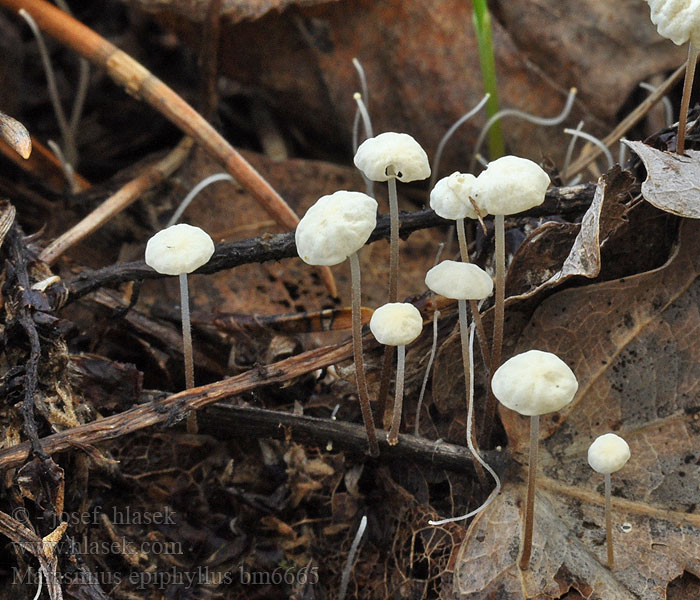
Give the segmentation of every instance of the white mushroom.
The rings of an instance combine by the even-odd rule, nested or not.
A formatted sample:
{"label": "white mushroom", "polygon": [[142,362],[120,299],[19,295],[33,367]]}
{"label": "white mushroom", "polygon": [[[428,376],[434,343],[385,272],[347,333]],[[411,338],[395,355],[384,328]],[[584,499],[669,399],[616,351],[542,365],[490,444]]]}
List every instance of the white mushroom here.
{"label": "white mushroom", "polygon": [[396,302],[398,297],[398,203],[396,189],[396,179],[406,182],[427,179],[430,175],[430,168],[427,154],[413,137],[404,133],[386,132],[366,140],[359,146],[354,158],[355,165],[372,181],[387,181],[388,185],[391,224],[390,241],[390,283],[389,302]]}
{"label": "white mushroom", "polygon": [[397,364],[394,407],[391,427],[388,438],[388,444],[393,445],[398,444],[398,435],[400,427],[402,410],[405,361],[405,346],[413,341],[420,335],[423,325],[422,318],[417,308],[409,303],[388,303],[377,309],[370,320],[370,329],[377,340],[384,345],[397,347]]}
{"label": "white mushroom", "polygon": [[506,407],[523,415],[530,416],[530,450],[526,514],[523,547],[523,552],[520,559],[520,568],[524,570],[528,569],[532,548],[532,540],[539,426],[539,416],[559,410],[572,401],[578,388],[578,383],[573,372],[561,359],[552,353],[534,350],[513,356],[497,369],[492,378],[491,387],[496,398]]}
{"label": "white mushroom", "polygon": [[354,358],[358,391],[363,419],[367,433],[370,456],[377,456],[379,452],[366,382],[364,367],[361,328],[361,277],[358,250],[364,246],[376,225],[377,204],[374,199],[361,192],[345,191],[338,191],[330,195],[323,196],[311,207],[300,221],[295,232],[297,251],[301,259],[309,265],[336,265],[350,258],[352,285],[352,329]]}
{"label": "white mushroom", "polygon": [[[207,263],[216,249],[210,236],[200,228],[185,224],[179,224],[163,229],[148,240],[145,252],[145,263],[160,273],[179,276],[180,290],[186,389],[194,387],[194,370],[189,305],[189,299],[187,275]],[[197,431],[196,413],[190,413],[188,420],[188,431],[193,433]]]}
{"label": "white mushroom", "polygon": [[454,172],[450,176],[440,179],[430,193],[430,206],[440,217],[450,220],[463,220],[464,218],[477,219],[479,215],[469,200],[476,177],[471,174],[465,174],[458,172]]}
{"label": "white mushroom", "polygon": [[699,47],[700,47],[700,0],[647,0],[651,10],[651,20],[657,27],[658,33],[679,45],[689,42],[688,57],[680,108],[676,149],[678,155],[684,152],[687,117]]}
{"label": "white mushroom", "polygon": [[[513,156],[505,156],[489,163],[487,167],[477,178],[472,190],[472,195],[479,207],[494,215],[495,243],[494,261],[496,266],[493,338],[493,343],[490,359],[491,373],[500,366],[503,335],[505,292],[505,234],[504,215],[522,212],[543,203],[546,190],[550,181],[548,175],[535,163],[529,160]],[[495,416],[495,402],[490,397],[485,416],[486,422],[491,422]]]}
{"label": "white mushroom", "polygon": [[[446,260],[432,268],[427,273],[425,279],[426,286],[433,292],[458,301],[459,324],[465,382],[465,389],[467,396],[467,443],[475,461],[481,464],[492,476],[497,486],[490,498],[494,498],[500,489],[500,480],[494,471],[479,455],[475,440],[472,431],[474,378],[473,373],[473,358],[472,345],[473,337],[468,335],[466,302],[486,299],[493,292],[493,281],[490,275],[476,265],[469,263]],[[434,522],[430,524],[438,524],[466,518],[473,515],[473,511],[466,516]],[[478,314],[474,309],[473,313]]]}
{"label": "white mushroom", "polygon": [[[442,218],[456,221],[456,228],[461,258],[464,263],[470,263],[467,242],[464,218],[479,219],[486,215],[486,211],[481,209],[472,198],[472,191],[477,178],[473,175],[455,172],[448,176],[438,181],[430,193],[430,207]],[[477,334],[482,355],[486,369],[490,370],[490,352],[487,345],[485,332],[476,300],[470,300],[470,307],[477,330]],[[488,296],[490,292],[483,296]]]}
{"label": "white mushroom", "polygon": [[423,149],[413,137],[404,133],[386,132],[366,140],[359,146],[354,158],[355,165],[370,179],[374,181],[388,181],[395,178],[403,182],[409,182],[427,179],[430,175],[430,169],[427,155]]}
{"label": "white mushroom", "polygon": [[618,471],[626,464],[630,457],[630,450],[626,441],[618,435],[612,433],[608,433],[598,437],[590,446],[588,450],[588,463],[596,471],[605,475],[605,511],[607,554],[608,567],[612,570],[614,566],[614,556],[612,534],[611,495],[611,473]]}
{"label": "white mushroom", "polygon": [[[398,302],[399,234],[399,219],[396,181],[409,182],[428,178],[431,172],[427,155],[423,149],[413,137],[404,133],[386,132],[366,140],[358,147],[354,159],[354,163],[366,177],[374,181],[387,181],[390,213],[390,253],[388,302]],[[379,412],[383,414],[390,378],[392,354],[388,347],[385,351],[381,372],[379,392],[377,400]]]}

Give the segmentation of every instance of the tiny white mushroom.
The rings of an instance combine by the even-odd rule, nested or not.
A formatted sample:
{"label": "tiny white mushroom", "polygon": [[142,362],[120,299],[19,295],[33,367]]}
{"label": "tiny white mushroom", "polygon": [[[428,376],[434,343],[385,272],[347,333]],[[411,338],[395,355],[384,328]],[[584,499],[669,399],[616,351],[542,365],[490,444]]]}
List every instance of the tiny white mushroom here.
{"label": "tiny white mushroom", "polygon": [[526,512],[523,551],[519,563],[522,570],[528,569],[532,548],[532,541],[538,441],[539,435],[539,416],[559,410],[572,401],[578,388],[578,382],[572,370],[558,357],[552,353],[535,350],[531,350],[512,357],[497,369],[492,378],[491,387],[496,398],[506,407],[530,418],[530,450]]}
{"label": "tiny white mushroom", "polygon": [[404,133],[386,132],[366,140],[359,146],[354,158],[354,164],[372,181],[384,181],[388,183],[391,226],[390,239],[390,285],[389,302],[396,302],[398,295],[398,203],[396,189],[396,179],[406,183],[428,178],[431,172],[427,155],[423,149],[413,137]]}
{"label": "tiny white mushroom", "polygon": [[418,142],[410,134],[391,132],[386,132],[367,139],[359,146],[354,158],[355,165],[370,179],[374,181],[388,181],[395,178],[403,182],[409,182],[427,179],[430,175],[430,169],[427,155]]}
{"label": "tiny white mushroom", "polygon": [[588,463],[597,472],[605,475],[605,512],[607,555],[608,567],[612,570],[614,566],[614,556],[612,534],[611,495],[611,473],[618,471],[626,464],[630,457],[630,451],[629,446],[623,438],[613,433],[608,433],[597,437],[588,449]]}
{"label": "tiny white mushroom", "polygon": [[[411,136],[404,133],[386,132],[365,140],[358,148],[354,157],[354,163],[366,177],[374,181],[387,181],[390,213],[390,254],[388,303],[398,302],[399,234],[399,219],[396,181],[409,182],[427,179],[431,172],[427,155],[418,142]],[[390,378],[392,355],[390,348],[386,348],[381,371],[379,392],[377,400],[378,409],[381,414],[385,404]]]}
{"label": "tiny white mushroom", "polygon": [[[189,305],[189,299],[187,275],[207,263],[213,254],[215,247],[211,237],[201,229],[187,224],[178,224],[162,230],[148,240],[145,252],[145,261],[147,265],[162,274],[179,276],[181,307],[186,389],[194,387],[194,370]],[[196,414],[191,412],[188,421],[188,431],[196,433]]]}
{"label": "tiny white mushroom", "polygon": [[700,0],[647,0],[651,10],[651,20],[656,25],[659,34],[679,46],[689,41],[688,56],[680,108],[677,139],[677,153],[683,154],[684,152],[687,116],[700,43]]}
{"label": "tiny white mushroom", "polygon": [[384,345],[397,347],[397,365],[395,391],[395,400],[391,427],[388,438],[388,444],[393,445],[398,444],[398,436],[401,420],[403,397],[405,358],[405,346],[413,341],[420,335],[423,325],[423,321],[420,313],[416,307],[409,303],[388,303],[375,310],[370,321],[370,329],[377,340]]}
{"label": "tiny white mushroom", "polygon": [[[466,395],[467,395],[467,444],[474,458],[476,468],[478,463],[488,471],[494,479],[496,487],[490,496],[489,502],[497,495],[500,489],[500,481],[497,475],[493,470],[480,456],[472,433],[474,380],[473,373],[473,355],[472,346],[473,336],[468,335],[466,301],[484,300],[493,292],[493,281],[490,275],[476,265],[469,263],[446,260],[432,268],[427,272],[425,280],[426,286],[433,292],[458,301],[459,322]],[[465,516],[439,521],[431,521],[431,524],[440,524],[452,521],[464,519],[476,513],[472,512]],[[481,505],[480,510],[486,505]]]}
{"label": "tiny white mushroom", "polygon": [[361,331],[361,280],[358,250],[364,246],[376,225],[377,204],[374,199],[361,192],[347,191],[338,191],[332,194],[321,197],[306,213],[297,226],[295,237],[297,251],[301,259],[308,264],[332,266],[350,259],[352,286],[352,327],[353,347],[358,393],[363,419],[368,437],[370,455],[377,456],[379,452],[366,382],[364,367]]}
{"label": "tiny white mushroom", "polygon": [[[472,190],[472,195],[479,207],[494,215],[495,235],[495,243],[496,287],[494,309],[493,343],[491,354],[491,366],[492,372],[500,366],[503,334],[505,294],[505,234],[504,215],[514,214],[527,210],[544,202],[546,190],[550,182],[549,176],[534,161],[514,156],[505,156],[489,163],[487,167],[477,178]],[[495,415],[495,404],[492,400],[488,403],[485,417],[487,422],[492,421]]]}
{"label": "tiny white mushroom", "polygon": [[[442,218],[456,221],[457,234],[462,262],[469,263],[469,258],[464,218],[479,219],[486,215],[486,211],[481,209],[472,198],[472,191],[477,178],[473,175],[456,172],[438,181],[430,194],[430,207]],[[476,300],[470,300],[470,307],[477,330],[477,334],[482,355],[487,371],[490,367],[490,352],[487,345],[485,332]]]}

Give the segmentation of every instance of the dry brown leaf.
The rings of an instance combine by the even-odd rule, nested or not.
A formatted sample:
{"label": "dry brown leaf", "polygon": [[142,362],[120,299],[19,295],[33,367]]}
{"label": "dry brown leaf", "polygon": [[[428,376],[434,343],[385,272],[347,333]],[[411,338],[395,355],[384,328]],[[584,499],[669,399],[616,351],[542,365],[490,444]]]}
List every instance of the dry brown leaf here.
{"label": "dry brown leaf", "polygon": [[622,0],[612,3],[606,0],[511,0],[498,3],[499,15],[516,43],[539,68],[563,87],[576,86],[580,92],[579,98],[599,117],[607,119],[615,118],[621,107],[640,82],[652,76],[675,68],[685,59],[686,50],[669,43],[657,33],[649,17],[649,7],[638,0]]}
{"label": "dry brown leaf", "polygon": [[686,150],[686,156],[659,150],[638,141],[625,141],[626,145],[630,147],[642,160],[647,171],[647,177],[642,186],[642,195],[650,203],[660,209],[678,216],[690,218],[700,218],[700,152],[692,150]]}
{"label": "dry brown leaf", "polygon": [[32,147],[31,138],[29,133],[23,124],[0,111],[0,137],[6,141],[22,158],[26,159],[30,156]]}
{"label": "dry brown leaf", "polygon": [[[292,5],[299,6],[305,6],[338,0],[222,0],[221,16],[235,23],[245,20],[257,20],[272,10],[279,12]],[[211,0],[134,0],[130,3],[145,11],[157,13],[165,11],[172,12],[195,22],[200,22],[204,20]]]}
{"label": "dry brown leaf", "polygon": [[[628,173],[616,167],[598,180],[595,196],[580,225],[551,223],[546,223],[537,229],[524,241],[508,269],[506,285],[508,292],[506,307],[512,307],[523,301],[534,304],[539,301],[540,295],[550,293],[568,280],[576,276],[595,278],[601,271],[601,248],[625,223],[624,216],[628,208],[626,203],[634,180]],[[440,347],[436,357],[434,372],[443,375],[432,382],[433,401],[442,413],[451,412],[463,405],[464,391],[464,380],[459,337],[455,331]],[[449,433],[441,435],[449,440],[462,440],[464,428],[463,417],[458,413],[452,418]],[[506,314],[506,333],[518,333],[521,327],[515,323],[522,318],[507,309]],[[485,312],[485,321],[488,332],[493,310]],[[477,385],[482,374],[477,372]],[[510,343],[507,335],[505,341],[507,347]]]}
{"label": "dry brown leaf", "polygon": [[[653,600],[665,598],[667,584],[685,571],[700,573],[700,512],[697,507],[700,467],[697,381],[700,377],[700,347],[698,343],[700,284],[700,228],[697,222],[685,221],[681,233],[681,241],[673,257],[663,267],[631,277],[568,290],[553,295],[541,304],[520,338],[516,353],[535,348],[555,352],[571,365],[579,380],[579,392],[570,406],[560,412],[542,419],[533,557],[529,571],[520,571],[517,565],[525,490],[524,469],[518,469],[506,482],[499,498],[473,521],[460,551],[453,597],[475,599],[498,598],[559,598],[572,587],[585,597],[624,600]],[[617,559],[614,573],[605,568],[603,478],[590,469],[585,459],[588,446],[598,435],[613,430],[629,441],[632,457],[624,469],[613,475],[614,539]],[[516,462],[526,463],[528,419],[502,408],[501,415]]]}

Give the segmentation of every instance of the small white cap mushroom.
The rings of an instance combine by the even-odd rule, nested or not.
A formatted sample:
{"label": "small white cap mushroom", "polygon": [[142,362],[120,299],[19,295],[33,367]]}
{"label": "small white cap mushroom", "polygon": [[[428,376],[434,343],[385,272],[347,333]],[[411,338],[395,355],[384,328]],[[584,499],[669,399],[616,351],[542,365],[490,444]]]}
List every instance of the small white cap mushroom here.
{"label": "small white cap mushroom", "polygon": [[504,156],[489,163],[486,169],[477,177],[472,190],[472,196],[480,208],[493,215],[507,215],[519,213],[542,204],[545,198],[545,194],[550,182],[549,177],[544,170],[531,160],[513,156]]}
{"label": "small white cap mushroom", "polygon": [[423,325],[421,314],[415,306],[409,303],[400,303],[388,303],[375,310],[370,321],[370,329],[376,339],[382,344],[392,346],[404,346],[411,343],[420,335]]}
{"label": "small white cap mushroom", "polygon": [[449,176],[439,180],[430,193],[430,207],[441,217],[445,219],[454,220],[466,218],[475,219],[479,216],[469,200],[476,177],[471,174],[464,174],[455,171]]}
{"label": "small white cap mushroom", "polygon": [[630,451],[629,446],[625,440],[619,436],[613,433],[608,433],[598,437],[590,446],[588,450],[588,461],[591,467],[599,473],[608,474],[618,471],[626,464],[630,457]]}
{"label": "small white cap mushroom", "polygon": [[160,231],[150,238],[147,244],[145,252],[145,263],[161,274],[176,275],[191,273],[208,262],[216,249],[210,236],[200,228],[186,224],[177,224]]}
{"label": "small white cap mushroom", "polygon": [[578,382],[572,370],[558,357],[554,354],[537,350],[531,350],[514,356],[502,364],[495,372],[492,379],[492,390],[497,399],[508,408],[526,416],[542,415],[559,410],[571,402],[578,388]]}
{"label": "small white cap mushroom", "polygon": [[363,142],[358,148],[354,158],[354,164],[372,181],[387,181],[393,177],[405,183],[429,178],[431,172],[427,155],[423,149],[413,137],[405,133],[385,132]]}
{"label": "small white cap mushroom", "polygon": [[700,47],[700,0],[647,0],[651,10],[651,21],[657,26],[657,30],[660,35],[672,41],[677,45],[681,45],[689,41],[696,47]]}
{"label": "small white cap mushroom", "polygon": [[377,202],[369,196],[361,192],[345,191],[338,191],[332,194],[321,197],[306,213],[297,226],[295,236],[297,251],[301,259],[308,264],[329,266],[339,264],[363,247],[376,226]]}
{"label": "small white cap mushroom", "polygon": [[475,264],[446,260],[428,270],[425,279],[425,283],[428,288],[435,293],[451,299],[464,300],[480,300],[489,296],[493,290],[493,281],[490,275]]}

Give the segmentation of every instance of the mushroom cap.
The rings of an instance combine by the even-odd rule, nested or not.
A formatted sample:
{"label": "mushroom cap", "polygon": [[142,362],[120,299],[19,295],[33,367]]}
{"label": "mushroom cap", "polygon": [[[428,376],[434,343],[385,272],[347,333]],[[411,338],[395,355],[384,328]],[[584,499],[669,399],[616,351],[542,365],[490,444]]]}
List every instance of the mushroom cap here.
{"label": "mushroom cap", "polygon": [[472,190],[472,196],[480,207],[490,214],[497,215],[507,215],[519,213],[544,203],[545,194],[550,182],[549,177],[543,169],[533,161],[515,156],[504,156],[489,163],[486,169],[477,177]]}
{"label": "mushroom cap", "polygon": [[381,344],[393,346],[403,346],[411,343],[420,335],[423,325],[421,314],[412,303],[388,303],[375,310],[371,318],[369,326],[374,336]]}
{"label": "mushroom cap", "polygon": [[430,193],[430,207],[441,217],[445,219],[454,220],[466,218],[477,219],[478,215],[469,199],[476,177],[471,174],[464,174],[455,171],[449,176],[439,180]]}
{"label": "mushroom cap", "polygon": [[365,193],[350,191],[338,191],[330,195],[323,196],[313,205],[308,210],[297,226],[295,236],[297,251],[301,259],[308,264],[329,266],[341,263],[363,246],[376,226],[377,202]]}
{"label": "mushroom cap", "polygon": [[211,237],[201,228],[182,223],[174,225],[160,231],[148,240],[145,252],[145,263],[161,274],[176,275],[191,273],[208,262],[214,252],[215,247]]}
{"label": "mushroom cap", "polygon": [[480,300],[489,296],[493,290],[493,280],[489,274],[475,264],[445,260],[430,269],[426,274],[425,283],[428,288],[435,293],[451,299],[464,300]]}
{"label": "mushroom cap", "polygon": [[578,388],[578,382],[572,370],[558,357],[554,354],[537,350],[531,350],[514,356],[502,364],[495,372],[492,379],[492,389],[495,396],[504,406],[526,416],[542,415],[559,410],[571,402]]}
{"label": "mushroom cap", "polygon": [[599,473],[608,474],[618,471],[626,464],[630,457],[630,451],[629,446],[625,440],[619,436],[613,433],[608,433],[602,435],[595,439],[588,449],[588,461],[591,467]]}
{"label": "mushroom cap", "polygon": [[651,21],[657,26],[657,30],[660,35],[672,41],[677,45],[681,45],[689,41],[696,47],[700,46],[700,0],[647,0],[651,10]]}
{"label": "mushroom cap", "polygon": [[427,179],[431,172],[427,155],[423,149],[413,137],[405,133],[385,132],[363,142],[358,148],[354,158],[354,164],[372,181],[386,181],[394,177],[403,182],[408,182]]}

